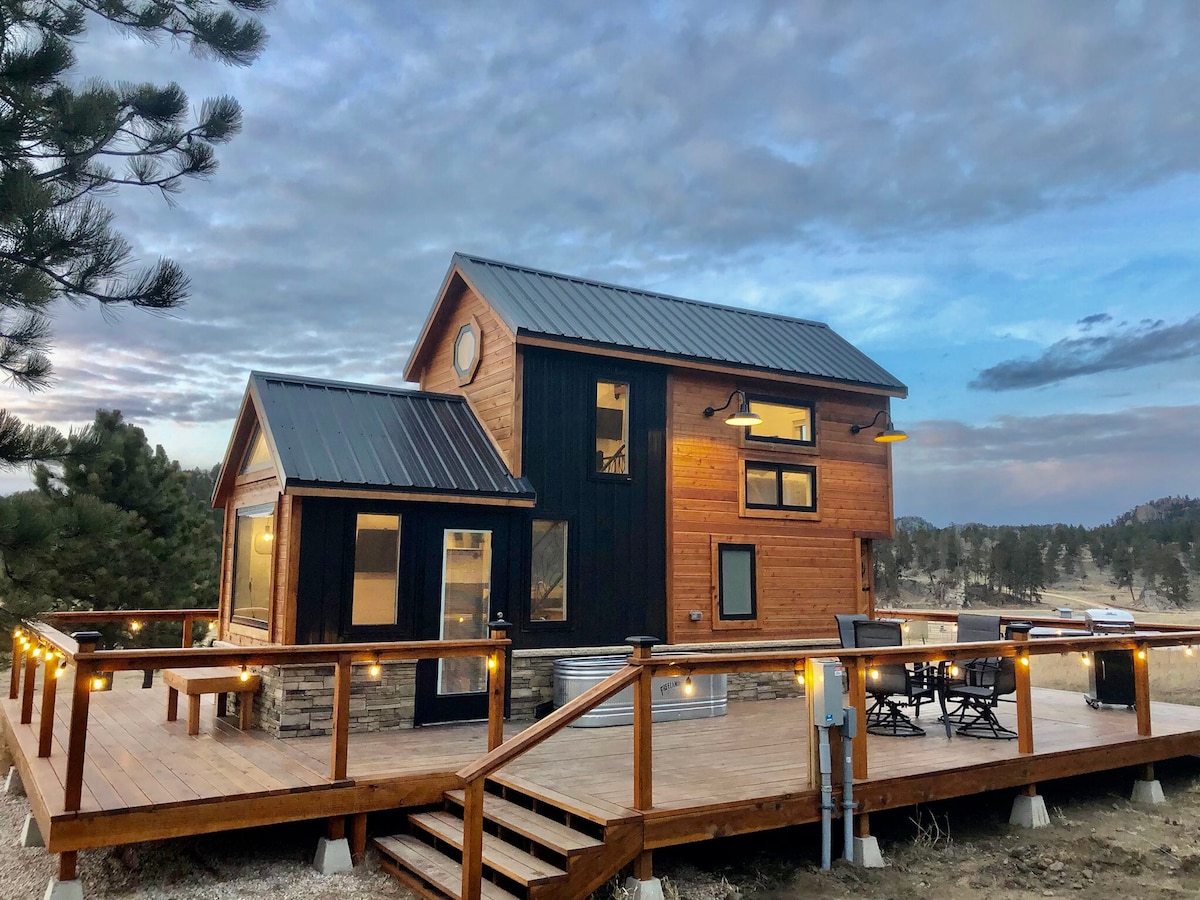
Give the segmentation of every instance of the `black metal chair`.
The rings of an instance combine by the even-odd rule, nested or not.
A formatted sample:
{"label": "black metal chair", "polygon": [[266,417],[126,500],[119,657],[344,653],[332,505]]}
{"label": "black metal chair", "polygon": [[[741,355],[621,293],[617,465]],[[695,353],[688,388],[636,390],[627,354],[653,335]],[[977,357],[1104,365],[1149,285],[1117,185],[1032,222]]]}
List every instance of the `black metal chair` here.
{"label": "black metal chair", "polygon": [[[960,643],[983,642],[992,642],[1001,640],[1001,617],[997,615],[987,615],[967,613],[959,613],[956,622],[956,641]],[[964,659],[952,664],[944,664],[941,676],[941,684],[944,690],[949,691],[964,685],[977,685],[979,681],[980,671],[986,669],[989,659]],[[968,714],[967,704],[965,698],[957,697],[958,706],[948,714],[948,720],[955,724],[963,724]],[[951,668],[957,668],[957,673],[951,673]]]}
{"label": "black metal chair", "polygon": [[[934,688],[928,666],[915,669],[903,664],[884,664],[870,667],[866,680],[866,691],[874,699],[866,714],[866,731],[871,734],[900,737],[924,736],[925,732],[900,708],[902,703],[915,708],[914,716],[919,716],[921,703],[934,701]],[[856,648],[891,647],[903,645],[901,623],[883,621],[854,621]]]}
{"label": "black metal chair", "polygon": [[[971,737],[998,740],[1011,740],[1018,736],[1016,732],[1001,724],[996,715],[996,709],[1002,697],[1016,692],[1015,661],[1014,657],[999,657],[964,660],[960,662],[961,681],[946,683],[946,699],[959,702],[959,707],[948,716],[957,724],[957,734]],[[1000,618],[996,616],[982,616],[966,614],[960,616],[959,642],[963,642],[963,619],[968,617],[976,621],[968,622],[968,640],[981,641],[995,641],[1000,639]]]}
{"label": "black metal chair", "polygon": [[841,649],[852,649],[856,648],[855,637],[855,623],[870,620],[866,614],[857,613],[853,614],[835,614],[835,619],[837,626]]}

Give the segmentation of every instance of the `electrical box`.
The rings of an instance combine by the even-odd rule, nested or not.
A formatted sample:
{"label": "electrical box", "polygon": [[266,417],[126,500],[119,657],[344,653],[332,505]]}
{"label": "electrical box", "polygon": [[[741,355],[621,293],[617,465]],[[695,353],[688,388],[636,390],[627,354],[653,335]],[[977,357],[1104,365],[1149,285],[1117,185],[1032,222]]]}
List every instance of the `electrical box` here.
{"label": "electrical box", "polygon": [[820,727],[841,726],[844,715],[842,687],[843,679],[843,667],[839,659],[812,659],[812,684],[806,685],[806,695],[812,712],[814,724]]}

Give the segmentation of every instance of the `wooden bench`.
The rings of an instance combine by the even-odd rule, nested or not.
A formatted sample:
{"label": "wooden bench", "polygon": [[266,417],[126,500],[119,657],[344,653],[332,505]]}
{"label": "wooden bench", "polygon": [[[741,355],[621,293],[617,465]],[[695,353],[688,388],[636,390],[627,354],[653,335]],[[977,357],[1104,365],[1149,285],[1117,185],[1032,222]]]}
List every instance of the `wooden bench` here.
{"label": "wooden bench", "polygon": [[227,692],[240,694],[239,713],[239,727],[243,730],[250,729],[252,722],[253,697],[260,684],[260,675],[250,674],[243,681],[242,670],[234,667],[208,667],[204,668],[166,669],[162,672],[163,681],[168,687],[167,721],[177,720],[179,692],[188,696],[188,735],[196,735],[199,731],[200,698],[204,694],[217,693],[217,717],[226,715]]}

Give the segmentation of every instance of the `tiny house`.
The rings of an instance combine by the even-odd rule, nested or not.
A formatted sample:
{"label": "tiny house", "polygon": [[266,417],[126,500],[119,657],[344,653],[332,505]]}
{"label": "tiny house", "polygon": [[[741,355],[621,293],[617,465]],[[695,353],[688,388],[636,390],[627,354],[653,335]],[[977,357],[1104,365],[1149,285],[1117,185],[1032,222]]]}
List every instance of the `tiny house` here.
{"label": "tiny house", "polygon": [[[512,623],[511,705],[514,715],[530,714],[550,697],[548,668],[554,659],[616,648],[630,634],[652,634],[674,645],[748,645],[811,641],[833,635],[833,613],[873,611],[871,541],[892,535],[892,500],[890,399],[907,395],[902,383],[822,323],[674,297],[456,254],[402,375],[416,391],[255,372],[250,378],[213,498],[225,511],[219,636],[238,644],[467,638],[486,635],[487,622],[501,616]],[[399,701],[382,688],[363,728],[475,718],[484,710],[486,676],[472,661],[446,661],[395,673],[395,692],[411,691],[412,701]],[[320,717],[287,710],[290,677],[267,678],[264,724],[307,734],[320,730]]]}

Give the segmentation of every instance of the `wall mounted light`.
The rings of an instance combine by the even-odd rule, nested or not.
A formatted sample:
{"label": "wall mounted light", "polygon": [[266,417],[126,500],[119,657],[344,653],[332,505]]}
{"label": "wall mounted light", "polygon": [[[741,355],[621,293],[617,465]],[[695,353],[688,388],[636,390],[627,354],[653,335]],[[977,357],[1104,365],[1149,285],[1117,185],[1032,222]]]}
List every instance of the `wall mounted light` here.
{"label": "wall mounted light", "polygon": [[907,440],[908,436],[905,432],[895,428],[887,410],[879,410],[870,422],[864,425],[852,425],[849,432],[853,435],[857,435],[864,430],[874,427],[882,415],[885,419],[884,428],[874,436],[873,440],[882,443],[886,443]]}
{"label": "wall mounted light", "polygon": [[711,417],[716,413],[729,408],[735,396],[740,398],[738,408],[725,419],[725,424],[737,427],[747,427],[762,424],[762,420],[760,416],[750,410],[748,400],[744,392],[740,390],[734,390],[729,396],[725,404],[720,407],[706,407],[703,412],[704,417]]}

